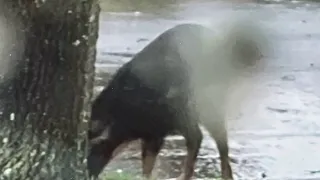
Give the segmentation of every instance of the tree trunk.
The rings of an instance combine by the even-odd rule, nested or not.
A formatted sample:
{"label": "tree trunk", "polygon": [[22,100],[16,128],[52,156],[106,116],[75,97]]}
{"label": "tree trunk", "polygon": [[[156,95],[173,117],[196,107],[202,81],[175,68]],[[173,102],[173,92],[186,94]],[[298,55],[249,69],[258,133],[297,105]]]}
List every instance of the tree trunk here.
{"label": "tree trunk", "polygon": [[[61,180],[72,179],[86,179],[85,153],[86,139],[86,128],[94,78],[94,67],[96,52],[96,44],[98,35],[99,9],[98,0],[49,0],[43,1],[13,0],[2,0],[6,8],[11,10],[5,13],[7,17],[18,18],[21,26],[16,31],[24,36],[22,40],[24,47],[22,57],[18,57],[15,76],[8,81],[6,90],[10,89],[11,93],[5,92],[6,102],[4,114],[0,126],[0,137],[2,138],[0,156],[0,179],[15,179],[19,180],[30,179],[46,179]],[[19,51],[13,48],[13,52]]]}

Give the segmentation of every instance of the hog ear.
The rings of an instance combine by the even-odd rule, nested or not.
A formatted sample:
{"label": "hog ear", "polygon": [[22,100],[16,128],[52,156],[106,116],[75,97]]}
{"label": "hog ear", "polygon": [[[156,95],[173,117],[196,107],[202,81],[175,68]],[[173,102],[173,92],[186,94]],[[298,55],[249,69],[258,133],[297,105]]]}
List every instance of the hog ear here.
{"label": "hog ear", "polygon": [[240,68],[244,68],[254,66],[262,62],[263,60],[262,56],[267,54],[271,52],[270,50],[271,44],[270,39],[268,39],[268,34],[265,30],[265,27],[261,24],[250,19],[245,18],[245,19],[240,18],[240,19],[234,21],[226,27],[225,31],[222,35],[221,43],[226,54],[230,55],[231,61],[232,63]]}
{"label": "hog ear", "polygon": [[243,37],[238,37],[240,38],[236,40],[234,45],[232,46],[232,50],[235,55],[236,55],[234,59],[237,62],[233,62],[245,68],[246,67],[254,66],[255,65],[261,60],[262,54],[258,46],[255,45],[255,42],[254,42],[249,39],[244,39],[246,38],[241,39],[239,39]]}
{"label": "hog ear", "polygon": [[92,139],[90,139],[90,144],[95,145],[93,144],[98,144],[104,141],[108,140],[109,137],[110,127],[105,127],[103,131],[102,131],[100,135]]}

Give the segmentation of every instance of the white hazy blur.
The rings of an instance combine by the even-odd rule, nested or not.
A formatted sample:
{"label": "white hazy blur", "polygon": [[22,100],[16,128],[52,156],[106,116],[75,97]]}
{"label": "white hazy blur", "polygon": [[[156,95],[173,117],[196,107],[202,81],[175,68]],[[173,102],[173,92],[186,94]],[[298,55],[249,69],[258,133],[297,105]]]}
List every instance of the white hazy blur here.
{"label": "white hazy blur", "polygon": [[[225,20],[226,23],[219,25],[215,25],[215,28],[212,28],[214,32],[220,32],[213,36],[215,37],[213,43],[208,43],[212,49],[214,56],[210,61],[202,61],[203,64],[199,65],[199,61],[196,61],[197,65],[191,65],[194,69],[193,81],[195,97],[195,101],[197,105],[197,110],[200,114],[200,118],[203,123],[208,129],[210,131],[210,127],[214,125],[213,121],[224,121],[225,117],[228,113],[239,111],[245,100],[250,97],[250,93],[253,88],[254,82],[267,64],[266,59],[262,56],[267,56],[270,52],[271,42],[268,40],[267,35],[266,28],[256,20],[252,18],[240,16],[239,14],[235,14],[234,18]],[[251,65],[246,65],[245,62],[251,62]],[[179,52],[182,54],[189,54],[186,52]]]}

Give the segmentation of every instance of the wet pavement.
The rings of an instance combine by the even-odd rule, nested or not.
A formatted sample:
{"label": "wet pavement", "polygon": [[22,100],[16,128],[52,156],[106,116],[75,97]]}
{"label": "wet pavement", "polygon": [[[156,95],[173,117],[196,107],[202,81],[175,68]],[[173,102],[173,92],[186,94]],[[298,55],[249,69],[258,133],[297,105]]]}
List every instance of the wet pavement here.
{"label": "wet pavement", "polygon": [[[229,113],[228,118],[232,166],[237,179],[311,180],[320,179],[320,87],[317,80],[320,75],[320,4],[310,2],[288,1],[268,1],[269,3],[256,3],[249,1],[233,1],[230,5],[219,1],[192,1],[181,4],[170,5],[171,12],[160,10],[154,13],[132,12],[101,13],[100,33],[98,45],[97,67],[98,81],[97,85],[103,85],[115,70],[159,34],[177,24],[187,22],[216,25],[219,31],[219,23],[229,18],[230,13],[237,12],[253,13],[270,31],[269,37],[274,43],[272,56],[266,57],[269,62],[262,75],[254,77],[254,88],[249,99],[242,105],[240,111]],[[179,174],[179,164],[186,153],[183,139],[179,136],[169,137],[164,148],[161,152],[156,170],[160,178],[173,178]],[[195,176],[199,178],[211,178],[219,176],[219,161],[217,152],[214,142],[204,130],[205,136],[199,157]],[[120,169],[124,172],[139,174],[141,170],[140,156],[138,142],[110,163],[106,171],[110,170],[115,171]]]}

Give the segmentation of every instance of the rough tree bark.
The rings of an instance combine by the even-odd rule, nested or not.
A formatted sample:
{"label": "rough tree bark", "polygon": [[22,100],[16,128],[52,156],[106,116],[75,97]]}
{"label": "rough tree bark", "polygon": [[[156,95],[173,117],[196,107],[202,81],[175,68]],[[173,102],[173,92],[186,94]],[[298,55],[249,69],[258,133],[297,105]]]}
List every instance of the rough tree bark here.
{"label": "rough tree bark", "polygon": [[[30,0],[1,0],[4,5],[1,9],[6,11],[5,15],[9,18],[18,18],[21,26],[16,31],[25,37],[19,42],[23,42],[24,49],[16,67],[16,72],[14,77],[10,79],[6,90],[10,89],[10,93],[6,92],[6,103],[3,117],[0,123],[0,172],[0,179],[15,179],[19,180],[30,179],[57,179],[86,179],[85,163],[86,127],[93,85],[95,56],[96,56],[96,43],[98,36],[99,7],[98,0],[48,0],[44,1]],[[18,50],[13,48],[14,53]],[[10,94],[12,98],[8,98]]]}

